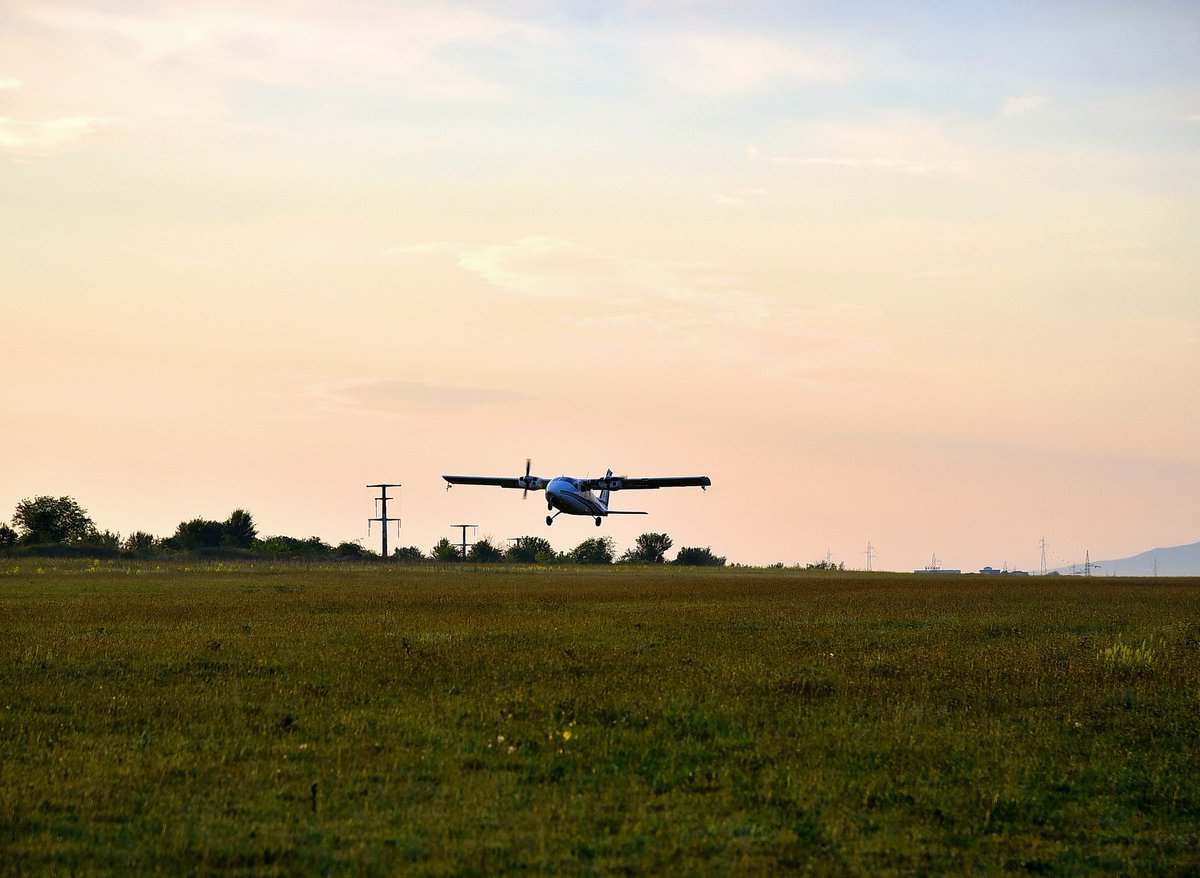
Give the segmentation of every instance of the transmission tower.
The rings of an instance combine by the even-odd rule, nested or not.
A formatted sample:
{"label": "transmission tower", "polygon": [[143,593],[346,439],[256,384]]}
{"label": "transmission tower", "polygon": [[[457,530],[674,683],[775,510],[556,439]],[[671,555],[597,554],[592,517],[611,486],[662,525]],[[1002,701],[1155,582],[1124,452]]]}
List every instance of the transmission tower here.
{"label": "transmission tower", "polygon": [[871,572],[873,569],[873,562],[876,556],[870,541],[868,541],[866,549],[864,553],[866,558],[866,571]]}
{"label": "transmission tower", "polygon": [[1040,575],[1044,576],[1047,575],[1046,544],[1046,542],[1043,535],[1040,541],[1041,556],[1040,569]]}
{"label": "transmission tower", "polygon": [[477,529],[478,525],[474,524],[454,524],[450,527],[462,529],[461,545],[462,558],[465,562],[467,558],[467,548],[466,529],[468,528]]}
{"label": "transmission tower", "polygon": [[394,521],[397,527],[397,538],[399,540],[400,518],[389,518],[387,512],[387,503],[389,499],[399,499],[394,497],[388,497],[387,491],[388,487],[401,487],[400,483],[380,483],[366,486],[373,488],[379,488],[381,492],[379,497],[375,498],[377,516],[368,520],[368,535],[370,531],[370,522],[377,521],[381,523],[382,539],[382,557],[385,561],[389,558],[388,549],[388,523]]}

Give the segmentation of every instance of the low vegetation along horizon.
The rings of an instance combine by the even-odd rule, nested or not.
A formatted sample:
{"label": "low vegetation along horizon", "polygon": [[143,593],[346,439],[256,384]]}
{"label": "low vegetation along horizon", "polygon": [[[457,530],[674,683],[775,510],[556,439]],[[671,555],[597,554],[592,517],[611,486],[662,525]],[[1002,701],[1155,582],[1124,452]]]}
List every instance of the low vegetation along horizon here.
{"label": "low vegetation along horizon", "polygon": [[[99,529],[74,497],[41,495],[19,501],[12,517],[13,527],[0,523],[0,557],[85,557],[141,559],[248,560],[254,559],[310,561],[383,559],[357,542],[343,542],[333,546],[316,536],[302,539],[283,535],[261,537],[251,513],[236,508],[225,521],[196,518],[180,522],[172,536],[163,538],[138,530],[123,538],[116,532]],[[408,563],[429,561],[491,563],[497,562],[598,564],[625,563],[663,563],[674,542],[667,534],[645,533],[619,557],[612,537],[588,538],[569,552],[557,552],[544,537],[522,536],[501,547],[485,537],[464,547],[444,537],[426,553],[416,546],[396,547],[389,555],[389,560]],[[711,547],[680,547],[671,563],[687,566],[724,566],[727,558],[713,554]]]}
{"label": "low vegetation along horizon", "polygon": [[1006,579],[625,565],[603,567],[155,562],[10,558],[0,562],[0,737],[0,860],[12,873],[241,871],[259,873],[755,873],[802,869],[841,873],[1193,873],[1200,869],[1200,579]]}

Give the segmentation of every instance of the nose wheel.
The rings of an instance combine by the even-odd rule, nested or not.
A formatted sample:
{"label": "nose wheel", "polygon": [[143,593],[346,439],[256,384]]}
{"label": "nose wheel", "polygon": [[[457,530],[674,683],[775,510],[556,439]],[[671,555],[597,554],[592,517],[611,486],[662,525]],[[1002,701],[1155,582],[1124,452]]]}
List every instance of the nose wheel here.
{"label": "nose wheel", "polygon": [[599,517],[595,517],[595,524],[597,527],[601,526],[601,521],[603,520]]}

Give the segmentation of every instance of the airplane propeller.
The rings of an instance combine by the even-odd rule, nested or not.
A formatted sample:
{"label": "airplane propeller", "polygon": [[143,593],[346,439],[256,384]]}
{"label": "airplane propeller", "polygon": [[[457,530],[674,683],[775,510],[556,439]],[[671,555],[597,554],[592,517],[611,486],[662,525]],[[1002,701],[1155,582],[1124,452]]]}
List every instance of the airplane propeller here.
{"label": "airplane propeller", "polygon": [[522,496],[523,500],[527,499],[531,464],[531,458],[527,458],[526,465],[525,475],[522,483],[524,488]]}

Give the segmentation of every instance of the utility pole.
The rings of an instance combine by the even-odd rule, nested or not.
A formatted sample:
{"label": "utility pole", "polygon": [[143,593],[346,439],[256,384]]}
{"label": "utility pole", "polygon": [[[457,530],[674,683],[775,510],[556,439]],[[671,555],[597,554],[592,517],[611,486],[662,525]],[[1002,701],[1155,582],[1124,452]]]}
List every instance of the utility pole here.
{"label": "utility pole", "polygon": [[381,522],[382,540],[382,557],[385,561],[389,558],[388,551],[388,523],[393,520],[397,526],[397,536],[399,538],[400,518],[389,518],[387,512],[387,500],[392,499],[399,499],[394,497],[389,498],[387,492],[388,487],[401,487],[400,483],[380,483],[366,486],[381,489],[380,496],[376,498],[376,510],[380,515],[368,519],[368,534],[372,520]]}
{"label": "utility pole", "polygon": [[475,524],[454,524],[450,526],[456,528],[461,528],[462,532],[461,543],[462,560],[467,560],[467,549],[466,528],[476,528],[479,526]]}

